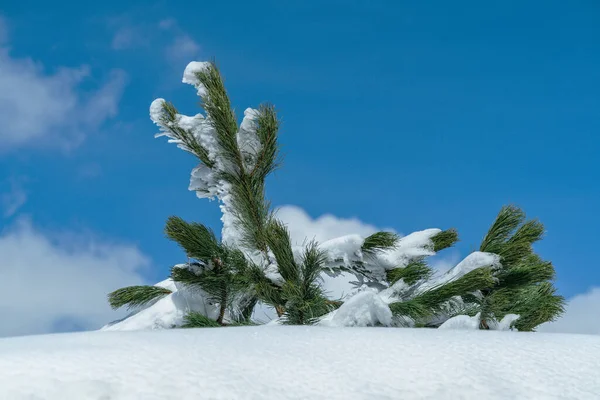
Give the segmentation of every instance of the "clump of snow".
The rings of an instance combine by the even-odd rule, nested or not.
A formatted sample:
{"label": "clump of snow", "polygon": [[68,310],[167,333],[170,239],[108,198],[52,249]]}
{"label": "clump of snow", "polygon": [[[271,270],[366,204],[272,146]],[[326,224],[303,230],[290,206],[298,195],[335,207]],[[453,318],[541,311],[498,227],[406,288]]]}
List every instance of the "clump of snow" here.
{"label": "clump of snow", "polygon": [[435,228],[414,232],[401,238],[400,239],[395,249],[389,251],[383,252],[379,257],[386,269],[404,267],[412,260],[416,258],[435,255],[431,238],[441,232],[442,230]]}
{"label": "clump of snow", "polygon": [[183,75],[182,82],[192,85],[196,88],[199,96],[203,96],[206,94],[206,90],[204,86],[200,82],[198,79],[197,74],[198,73],[206,71],[210,66],[210,62],[203,62],[191,61],[186,67]]}
{"label": "clump of snow", "polygon": [[470,272],[477,269],[489,267],[496,270],[500,265],[500,258],[497,254],[475,251],[464,258],[461,262],[444,274],[436,279],[433,279],[421,286],[420,291],[424,290],[428,290],[432,288],[460,278]]}
{"label": "clump of snow", "polygon": [[491,320],[492,321],[487,321],[488,325],[491,330],[498,330],[502,331],[507,330],[513,330],[512,325],[519,319],[519,315],[513,314],[507,314],[501,321]]}
{"label": "clump of snow", "polygon": [[169,290],[173,292],[178,290],[177,289],[177,288],[174,281],[170,278],[168,278],[164,280],[155,284],[154,286],[161,287]]}
{"label": "clump of snow", "polygon": [[[481,313],[477,313],[475,316],[471,317],[467,315],[459,315],[451,318],[444,322],[438,329],[467,330],[479,330],[481,318]],[[486,320],[490,330],[505,331],[512,330],[512,325],[520,316],[513,314],[507,314],[500,322],[493,319]]]}
{"label": "clump of snow", "polygon": [[477,313],[475,316],[471,317],[467,315],[460,315],[453,317],[449,319],[441,325],[438,329],[463,330],[478,330],[480,323],[480,313]]}
{"label": "clump of snow", "polygon": [[151,103],[150,108],[150,117],[152,121],[156,124],[160,126],[164,110],[163,109],[165,102],[165,100],[161,98],[157,98]]}
{"label": "clump of snow", "polygon": [[390,326],[392,322],[392,313],[388,306],[377,293],[371,290],[367,290],[358,293],[345,302],[342,306],[332,313],[331,316],[320,321],[322,325],[329,326],[335,326],[350,327],[355,326],[360,327],[375,326],[379,325]]}
{"label": "clump of snow", "polygon": [[260,152],[262,146],[256,132],[257,126],[257,119],[259,115],[258,109],[247,108],[244,112],[244,117],[240,126],[240,128],[237,134],[237,140],[238,146],[241,152],[245,157],[245,167],[250,169],[254,167],[256,155]]}
{"label": "clump of snow", "polygon": [[350,267],[354,261],[358,261],[362,260],[361,246],[364,242],[364,238],[362,236],[355,234],[351,234],[332,239],[321,243],[319,247],[328,255],[328,262],[327,266],[331,268],[340,267],[338,266]]}
{"label": "clump of snow", "polygon": [[596,400],[600,392],[600,336],[530,333],[435,330],[422,329],[294,327],[276,326],[191,329],[147,332],[93,332],[0,339],[0,398],[14,400],[37,399],[52,400],[75,399],[98,400],[261,399],[267,400],[452,399],[543,399]]}
{"label": "clump of snow", "polygon": [[449,281],[464,275],[476,269],[486,267],[496,268],[500,266],[500,258],[498,254],[476,251],[469,255],[457,265],[446,273],[445,278]]}

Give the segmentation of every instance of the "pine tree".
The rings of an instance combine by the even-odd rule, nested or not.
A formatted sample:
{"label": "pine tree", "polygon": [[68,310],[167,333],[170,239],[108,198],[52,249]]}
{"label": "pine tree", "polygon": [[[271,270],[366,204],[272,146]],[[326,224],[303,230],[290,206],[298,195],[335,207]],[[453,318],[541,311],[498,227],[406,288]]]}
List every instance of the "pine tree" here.
{"label": "pine tree", "polygon": [[[482,329],[491,321],[512,313],[521,315],[517,323],[518,330],[531,330],[541,323],[555,318],[562,310],[564,300],[556,294],[551,282],[555,269],[532,251],[532,244],[541,238],[544,228],[538,221],[525,221],[523,212],[513,207],[504,207],[480,246],[480,251],[471,254],[446,274],[437,277],[426,258],[455,244],[459,240],[456,230],[430,229],[401,237],[391,232],[378,232],[366,238],[350,235],[321,243],[313,241],[301,247],[292,245],[288,229],[277,217],[265,195],[265,180],[280,164],[278,139],[279,121],[273,105],[262,105],[257,109],[246,109],[239,125],[219,71],[214,63],[191,62],[186,68],[183,81],[196,87],[206,115],[184,116],[172,104],[157,98],[150,107],[151,118],[160,128],[159,134],[197,158],[200,164],[192,171],[189,188],[201,198],[217,198],[220,203],[223,226],[220,240],[204,225],[170,217],[165,229],[168,238],[177,242],[190,260],[171,269],[171,277],[178,287],[198,292],[219,307],[218,316],[213,319],[193,309],[189,310],[183,327],[210,327],[251,323],[250,317],[258,300],[273,307],[284,324],[313,324],[349,312],[360,312],[346,305],[343,299],[329,299],[320,283],[322,275],[353,274],[356,278],[355,291],[372,291],[377,297],[370,296],[392,317],[372,323],[385,325],[438,326],[453,315],[480,312]],[[117,290],[108,296],[112,307],[143,308],[170,294],[170,290],[153,286],[136,286]]]}
{"label": "pine tree", "polygon": [[[159,98],[151,104],[151,117],[162,131],[156,136],[166,136],[181,149],[192,154],[201,162],[193,171],[190,186],[199,197],[218,198],[221,204],[223,226],[222,242],[218,243],[214,234],[200,224],[188,224],[174,217],[167,223],[167,235],[178,242],[190,257],[201,261],[202,271],[196,271],[189,262],[186,267],[173,268],[171,274],[173,280],[189,287],[199,287],[221,306],[217,323],[223,323],[225,308],[241,308],[241,316],[247,321],[259,298],[276,309],[279,316],[294,324],[310,323],[331,308],[331,302],[327,301],[317,281],[323,264],[323,255],[314,243],[307,247],[302,262],[295,262],[287,230],[274,216],[269,202],[265,200],[264,185],[266,177],[275,170],[279,162],[277,137],[279,124],[274,107],[270,105],[261,105],[258,110],[246,109],[243,121],[239,127],[220,73],[215,63],[189,63],[184,74],[184,82],[192,84],[197,88],[206,117],[199,114],[193,117],[182,116],[173,105]],[[115,305],[136,304],[142,300],[132,288],[124,288],[109,295]],[[143,296],[155,293],[147,286]]]}

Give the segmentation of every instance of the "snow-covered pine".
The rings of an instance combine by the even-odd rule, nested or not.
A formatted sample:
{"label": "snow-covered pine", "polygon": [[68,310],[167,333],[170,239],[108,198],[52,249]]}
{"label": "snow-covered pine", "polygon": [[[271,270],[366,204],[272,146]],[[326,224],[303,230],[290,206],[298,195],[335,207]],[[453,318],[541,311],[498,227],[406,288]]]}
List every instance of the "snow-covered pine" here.
{"label": "snow-covered pine", "polygon": [[[220,242],[210,239],[219,254],[242,254],[245,261],[228,265],[225,273],[216,277],[218,284],[228,288],[221,292],[206,286],[206,276],[214,266],[209,255],[197,256],[195,250],[184,245],[185,237],[176,238],[189,256],[197,261],[176,265],[168,286],[124,288],[109,295],[114,307],[126,305],[137,307],[133,314],[104,328],[110,330],[162,329],[190,325],[213,326],[212,321],[229,324],[247,320],[258,301],[274,308],[279,316],[271,323],[316,324],[330,326],[423,326],[448,328],[470,326],[507,329],[520,317],[509,311],[520,310],[536,316],[529,321],[541,323],[545,314],[534,311],[533,299],[555,299],[547,288],[539,285],[549,279],[547,264],[542,275],[527,268],[527,250],[532,242],[531,229],[519,230],[512,239],[506,232],[502,211],[478,252],[472,253],[445,274],[436,276],[426,259],[457,242],[458,236],[455,230],[429,229],[401,237],[391,232],[378,232],[368,237],[352,234],[320,243],[312,242],[305,246],[292,246],[287,227],[278,220],[264,194],[265,178],[278,166],[278,119],[274,108],[268,105],[246,109],[239,128],[219,71],[213,63],[191,62],[185,69],[182,82],[195,86],[206,115],[185,116],[164,99],[157,99],[150,105],[150,117],[160,130],[156,137],[165,136],[181,149],[196,156],[201,163],[192,170],[189,188],[201,198],[217,199],[220,204],[223,225]],[[341,299],[328,299],[321,279],[325,276],[351,278],[354,289]],[[514,294],[515,281],[519,282],[519,305],[501,308],[509,286]],[[523,258],[504,260],[515,252]],[[513,242],[525,243],[529,240],[529,246],[515,246]]]}

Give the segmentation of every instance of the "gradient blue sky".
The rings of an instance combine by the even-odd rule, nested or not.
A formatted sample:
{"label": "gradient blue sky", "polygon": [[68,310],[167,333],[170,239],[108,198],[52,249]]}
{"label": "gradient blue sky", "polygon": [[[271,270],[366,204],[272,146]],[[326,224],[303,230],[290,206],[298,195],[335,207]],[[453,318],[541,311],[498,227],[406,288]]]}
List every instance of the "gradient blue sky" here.
{"label": "gradient blue sky", "polygon": [[[172,214],[204,222],[218,230],[220,215],[216,204],[200,199],[186,189],[194,160],[161,139],[152,139],[157,130],[148,118],[148,106],[156,96],[171,100],[186,114],[198,112],[194,89],[179,82],[187,61],[217,58],[238,112],[267,100],[275,104],[281,113],[285,164],[268,183],[268,194],[275,205],[296,204],[313,217],[329,213],[406,233],[431,227],[457,227],[463,240],[456,248],[463,256],[475,248],[502,204],[515,203],[547,226],[547,237],[537,248],[542,255],[556,264],[559,291],[568,298],[600,286],[600,270],[597,261],[600,191],[600,3],[591,1],[418,2],[341,1],[190,2],[184,6],[169,2],[105,1],[93,4],[31,1],[2,3],[0,33],[0,88],[6,92],[0,100],[0,186],[6,210],[0,224],[6,232],[25,218],[40,232],[89,232],[105,241],[135,244],[152,266],[142,274],[149,281],[163,278],[172,264],[183,259],[178,249],[162,237],[163,221]],[[58,79],[67,89],[52,89],[50,105],[31,88],[1,82],[8,67],[29,57],[36,62],[35,75],[42,83],[70,69],[71,77]],[[51,124],[23,128],[32,138],[25,140],[15,119],[46,119],[55,106],[60,117]],[[76,103],[65,111],[56,105],[66,98]],[[72,75],[85,64],[89,68],[82,79]],[[21,107],[10,106],[16,95],[21,98]],[[39,111],[30,115],[27,111],[30,106]]]}

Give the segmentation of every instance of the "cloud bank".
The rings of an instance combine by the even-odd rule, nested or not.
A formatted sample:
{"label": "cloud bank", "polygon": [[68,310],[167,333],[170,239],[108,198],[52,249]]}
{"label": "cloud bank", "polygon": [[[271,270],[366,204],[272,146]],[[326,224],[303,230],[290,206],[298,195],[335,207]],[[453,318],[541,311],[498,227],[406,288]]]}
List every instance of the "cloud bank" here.
{"label": "cloud bank", "polygon": [[56,331],[96,329],[120,316],[110,309],[106,299],[107,293],[121,287],[144,283],[141,274],[150,264],[149,259],[134,245],[109,242],[73,232],[67,234],[49,233],[38,230],[27,219],[19,219],[14,225],[0,233],[0,280],[2,287],[0,294],[0,336],[10,336],[47,333]]}

